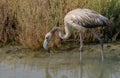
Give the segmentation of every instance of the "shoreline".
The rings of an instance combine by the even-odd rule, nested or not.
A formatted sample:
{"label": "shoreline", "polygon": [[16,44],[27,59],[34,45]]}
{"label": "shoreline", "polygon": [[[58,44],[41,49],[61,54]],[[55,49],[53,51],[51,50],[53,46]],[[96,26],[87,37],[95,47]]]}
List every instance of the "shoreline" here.
{"label": "shoreline", "polygon": [[[11,58],[15,59],[14,58],[24,59],[25,58],[44,58],[52,56],[56,56],[62,54],[67,54],[65,55],[69,54],[68,55],[71,53],[72,54],[77,54],[75,55],[79,54],[79,45],[75,45],[75,48],[74,48],[70,50],[65,49],[63,50],[57,50],[53,49],[50,54],[45,52],[43,49],[34,51],[29,49],[21,48],[21,46],[9,46],[1,47],[0,50],[1,56],[0,54],[1,59],[3,57],[7,59]],[[120,42],[116,42],[118,43],[106,43],[104,46],[104,52],[105,58],[109,58],[120,59],[120,46],[119,44]],[[86,58],[100,57],[100,50],[101,52],[100,48],[100,45],[98,44],[87,44],[89,45],[84,45],[83,53],[83,57]]]}

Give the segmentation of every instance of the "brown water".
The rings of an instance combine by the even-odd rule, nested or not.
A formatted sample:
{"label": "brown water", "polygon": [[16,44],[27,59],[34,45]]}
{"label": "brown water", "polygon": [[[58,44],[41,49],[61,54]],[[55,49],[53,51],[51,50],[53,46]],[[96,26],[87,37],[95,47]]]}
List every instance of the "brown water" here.
{"label": "brown water", "polygon": [[73,49],[75,50],[60,52],[56,52],[53,54],[48,54],[38,55],[43,52],[28,52],[31,50],[24,50],[26,51],[21,50],[18,48],[14,48],[10,47],[6,48],[1,48],[0,51],[0,78],[120,78],[120,48],[119,44],[117,45],[113,45],[109,44],[111,45],[105,45],[105,58],[104,62],[101,61],[100,52],[99,46],[94,45],[92,46],[88,46],[91,48],[85,48],[84,50],[83,57],[83,61],[84,62],[80,63],[79,51],[79,48]]}
{"label": "brown water", "polygon": [[0,62],[0,78],[120,78],[120,62],[119,58],[118,60],[110,58],[106,59],[102,64],[100,57],[85,57],[81,65],[79,58],[79,54],[78,52],[74,52],[70,51],[71,52],[57,53],[53,55],[37,58],[26,58],[20,59],[22,58],[17,58],[6,60],[5,59],[1,61]]}

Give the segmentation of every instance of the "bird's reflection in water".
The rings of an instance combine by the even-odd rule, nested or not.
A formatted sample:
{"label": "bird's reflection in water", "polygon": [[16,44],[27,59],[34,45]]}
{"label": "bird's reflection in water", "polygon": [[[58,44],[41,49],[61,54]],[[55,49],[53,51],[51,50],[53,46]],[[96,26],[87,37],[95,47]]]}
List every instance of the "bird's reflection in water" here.
{"label": "bird's reflection in water", "polygon": [[[80,78],[105,78],[103,77],[104,71],[104,66],[105,68],[104,63],[104,62],[99,63],[99,66],[98,63],[95,63],[98,65],[94,65],[94,63],[92,64],[87,64],[86,66],[86,63],[82,62],[80,64]],[[108,78],[109,78],[109,77],[108,76]]]}
{"label": "bird's reflection in water", "polygon": [[[60,57],[50,57],[46,59],[44,58],[25,60],[17,61],[13,63],[12,61],[12,64],[7,61],[3,64],[1,61],[0,66],[0,76],[1,78],[5,78],[9,76],[10,76],[10,78],[28,78],[60,78],[119,78],[120,76],[120,66],[119,68],[120,62],[118,61],[117,61],[110,59],[103,62],[102,63],[100,59],[82,59],[84,60],[80,63],[79,57],[72,57],[68,56],[64,57],[62,56],[58,56]],[[15,68],[10,68],[13,66]]]}

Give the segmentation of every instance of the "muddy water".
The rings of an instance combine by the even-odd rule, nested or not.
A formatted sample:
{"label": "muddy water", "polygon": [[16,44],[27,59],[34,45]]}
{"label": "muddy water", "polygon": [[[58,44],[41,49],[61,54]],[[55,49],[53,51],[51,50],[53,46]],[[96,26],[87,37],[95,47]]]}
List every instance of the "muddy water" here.
{"label": "muddy water", "polygon": [[[84,56],[83,59],[82,63],[80,63],[78,49],[73,50],[69,51],[61,52],[57,52],[54,54],[49,54],[42,56],[37,55],[35,54],[40,52],[32,53],[24,53],[23,55],[23,52],[18,50],[12,50],[0,49],[1,56],[0,54],[0,78],[120,78],[120,54],[118,46],[114,46],[113,48],[109,49],[110,47],[111,46],[106,46],[106,48],[108,47],[108,50],[107,48],[105,54],[106,56],[104,62],[102,62],[99,53],[100,53],[99,50],[94,50],[95,51],[97,52],[92,52],[93,50],[89,50],[89,53],[87,52],[88,50],[86,49],[83,55]],[[118,50],[114,50],[117,48],[118,48]],[[31,54],[32,56],[29,55]],[[11,49],[13,49],[12,47]],[[3,52],[4,50],[4,54]],[[116,52],[117,51],[119,52]],[[29,57],[26,57],[27,56]]]}
{"label": "muddy water", "polygon": [[17,58],[10,60],[2,60],[0,63],[0,78],[120,78],[120,62],[119,60],[111,59],[112,58],[107,59],[102,63],[100,58],[98,57],[92,57],[84,58],[82,63],[80,63],[79,58],[79,53],[77,52],[66,52],[62,53],[58,53],[53,55],[37,58],[26,58],[20,59],[22,58]]}

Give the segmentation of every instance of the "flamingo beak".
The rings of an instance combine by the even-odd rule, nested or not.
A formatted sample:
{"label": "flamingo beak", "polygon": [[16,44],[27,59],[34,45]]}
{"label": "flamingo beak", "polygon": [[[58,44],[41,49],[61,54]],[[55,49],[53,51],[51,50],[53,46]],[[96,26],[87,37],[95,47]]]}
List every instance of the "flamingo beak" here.
{"label": "flamingo beak", "polygon": [[49,43],[47,39],[45,39],[43,45],[44,49],[49,53],[50,53],[50,50],[48,45]]}

